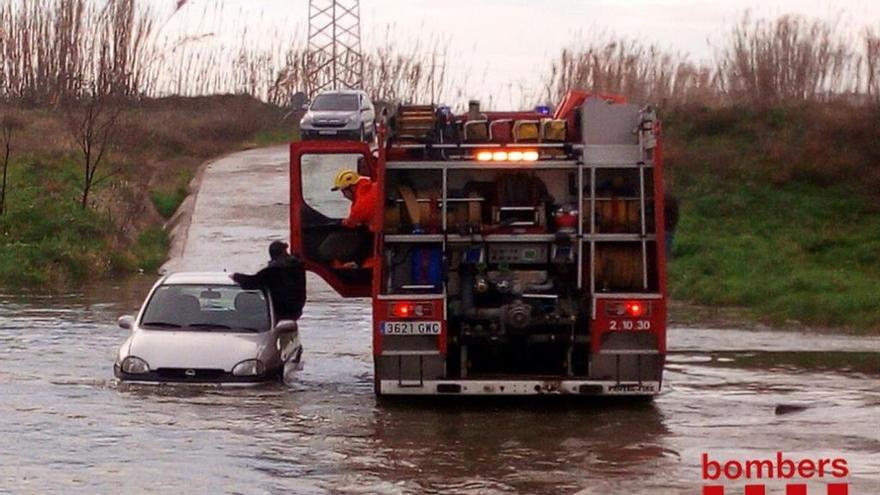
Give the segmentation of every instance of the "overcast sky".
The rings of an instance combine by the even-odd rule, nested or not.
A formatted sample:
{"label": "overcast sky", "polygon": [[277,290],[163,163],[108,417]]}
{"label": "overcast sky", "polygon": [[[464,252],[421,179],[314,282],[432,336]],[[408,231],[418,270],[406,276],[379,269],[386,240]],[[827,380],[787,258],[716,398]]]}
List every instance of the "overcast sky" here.
{"label": "overcast sky", "polygon": [[[394,42],[404,45],[419,37],[433,36],[449,41],[448,65],[455,79],[467,80],[474,96],[485,98],[494,94],[497,106],[518,106],[522,89],[533,91],[539,86],[540,74],[546,73],[551,61],[563,47],[570,45],[579,37],[588,39],[599,31],[658,44],[671,50],[688,53],[693,61],[712,58],[712,45],[747,9],[760,18],[792,13],[829,19],[839,19],[844,29],[857,33],[869,24],[880,29],[880,1],[781,0],[760,2],[751,0],[361,0],[362,38],[365,48],[383,43],[387,26],[392,26]],[[196,32],[206,25],[199,21],[205,5],[223,2],[222,19],[215,18],[207,24],[237,26],[246,23],[251,33],[260,33],[263,39],[306,35],[308,0],[191,0],[185,11],[172,20],[172,28]]]}

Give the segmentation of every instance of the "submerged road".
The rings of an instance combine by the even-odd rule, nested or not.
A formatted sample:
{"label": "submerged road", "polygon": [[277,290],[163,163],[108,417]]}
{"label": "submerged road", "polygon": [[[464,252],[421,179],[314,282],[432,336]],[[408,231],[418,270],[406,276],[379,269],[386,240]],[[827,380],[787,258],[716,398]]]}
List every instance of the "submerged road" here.
{"label": "submerged road", "polygon": [[[779,451],[792,460],[843,458],[849,467],[850,495],[880,494],[880,339],[743,329],[673,328],[670,332],[670,353],[664,393],[651,405],[586,402],[379,402],[373,397],[368,300],[340,300],[321,280],[309,275],[309,301],[300,324],[306,352],[305,368],[290,387],[279,384],[253,389],[133,388],[115,383],[111,365],[126,332],[115,327],[117,315],[135,312],[154,278],[146,276],[63,295],[0,293],[0,493],[274,493],[657,494],[700,494],[701,458],[704,453],[714,460],[774,459]],[[269,241],[287,238],[287,150],[283,147],[239,153],[213,162],[204,172],[187,234],[166,269],[252,271],[264,265]],[[811,494],[825,494],[826,478],[808,481]],[[773,479],[767,494],[783,493],[784,481]],[[729,493],[742,493],[744,481],[727,483]],[[315,189],[313,201],[334,201]]]}

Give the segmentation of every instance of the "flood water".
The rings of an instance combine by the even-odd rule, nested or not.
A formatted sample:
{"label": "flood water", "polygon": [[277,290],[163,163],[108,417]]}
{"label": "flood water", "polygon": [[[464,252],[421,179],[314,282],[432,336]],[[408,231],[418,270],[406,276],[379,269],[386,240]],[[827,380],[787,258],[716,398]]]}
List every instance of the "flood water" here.
{"label": "flood water", "polygon": [[[529,400],[525,401],[379,401],[373,396],[368,301],[337,299],[322,282],[310,276],[310,301],[300,325],[305,351],[305,366],[291,385],[274,384],[252,389],[124,386],[113,380],[112,362],[128,331],[115,327],[116,316],[135,312],[155,278],[144,276],[61,295],[0,293],[0,493],[401,493],[700,494],[702,453],[718,460],[771,459],[780,451],[792,459],[845,458],[850,469],[851,494],[880,494],[880,339],[779,332],[700,328],[672,328],[664,392],[651,404],[596,401]],[[214,237],[212,249],[227,241],[253,267],[264,261],[259,249]],[[730,485],[730,493],[742,493],[742,483]]]}
{"label": "flood water", "polygon": [[[372,394],[368,307],[364,301],[312,301],[302,322],[307,365],[290,387],[280,384],[251,389],[134,388],[116,384],[111,368],[115,353],[126,334],[113,323],[117,315],[134,312],[153,279],[144,276],[122,284],[62,296],[0,295],[0,493],[105,493],[124,487],[128,492],[269,493],[699,493],[701,453],[716,459],[758,459],[781,451],[795,458],[844,457],[853,471],[850,482],[865,494],[880,494],[880,343],[875,339],[683,328],[673,329],[665,392],[652,404],[552,401],[377,401]],[[777,416],[777,405],[807,406],[804,410]]]}

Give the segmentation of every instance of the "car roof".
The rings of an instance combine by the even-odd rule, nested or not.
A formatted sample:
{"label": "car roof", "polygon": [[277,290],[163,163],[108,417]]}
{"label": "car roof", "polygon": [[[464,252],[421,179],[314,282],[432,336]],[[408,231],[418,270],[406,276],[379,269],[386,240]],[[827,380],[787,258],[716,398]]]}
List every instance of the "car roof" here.
{"label": "car roof", "polygon": [[317,96],[329,95],[336,94],[366,94],[365,90],[357,89],[338,89],[336,90],[329,90],[320,92]]}
{"label": "car roof", "polygon": [[162,285],[186,285],[195,284],[218,285],[228,285],[232,286],[237,285],[230,277],[230,274],[226,272],[178,272],[166,276],[162,282]]}

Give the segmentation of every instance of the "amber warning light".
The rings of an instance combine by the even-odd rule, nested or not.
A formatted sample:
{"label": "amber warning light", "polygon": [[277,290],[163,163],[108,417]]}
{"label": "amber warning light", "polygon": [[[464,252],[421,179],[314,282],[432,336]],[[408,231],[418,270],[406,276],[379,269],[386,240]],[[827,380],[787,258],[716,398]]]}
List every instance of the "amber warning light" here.
{"label": "amber warning light", "polygon": [[480,151],[476,153],[476,160],[483,162],[533,162],[538,160],[540,156],[538,152],[534,150],[500,151],[489,151]]}

